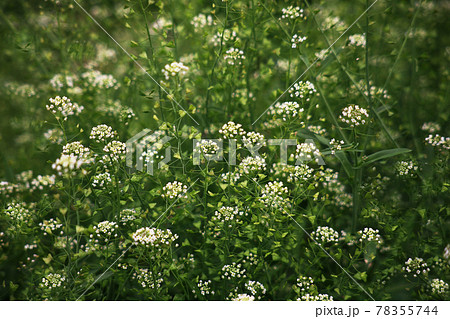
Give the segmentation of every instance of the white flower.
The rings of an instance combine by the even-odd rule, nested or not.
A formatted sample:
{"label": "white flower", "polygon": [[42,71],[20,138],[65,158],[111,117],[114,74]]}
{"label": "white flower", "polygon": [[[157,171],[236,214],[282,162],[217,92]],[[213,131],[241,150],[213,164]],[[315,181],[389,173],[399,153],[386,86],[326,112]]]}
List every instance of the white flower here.
{"label": "white flower", "polygon": [[132,234],[132,237],[136,245],[138,244],[143,245],[147,247],[152,247],[160,249],[168,246],[178,238],[178,235],[172,233],[169,229],[163,230],[155,228],[144,227],[139,229]]}
{"label": "white flower", "polygon": [[364,47],[366,46],[366,39],[364,34],[355,34],[350,36],[349,37],[349,44],[353,46],[357,46]]}
{"label": "white flower", "polygon": [[313,96],[318,92],[315,88],[314,84],[308,81],[300,81],[296,83],[295,83],[288,91],[291,97],[295,97],[297,98],[304,99],[308,102],[312,96]]}
{"label": "white flower", "polygon": [[360,242],[367,241],[369,242],[373,241],[379,244],[383,243],[382,242],[381,236],[379,234],[379,230],[377,229],[367,228],[367,227],[362,230],[358,231],[358,234],[361,236],[359,240]]}
{"label": "white flower", "polygon": [[95,70],[89,70],[91,71],[84,72],[81,76],[85,81],[86,79],[85,85],[87,86],[91,86],[92,88],[107,89],[112,88],[117,90],[120,86],[117,81],[112,75],[108,74],[103,74],[99,71]]}
{"label": "white flower", "polygon": [[61,287],[65,288],[64,287],[64,283],[66,279],[65,276],[58,274],[51,273],[44,277],[43,277],[39,286],[40,288],[47,289],[51,289]]}
{"label": "white flower", "polygon": [[287,187],[284,187],[283,182],[279,181],[275,181],[273,182],[269,182],[265,185],[261,191],[260,201],[269,207],[276,209],[285,209],[290,206],[289,199],[287,198],[288,192]]}
{"label": "white flower", "polygon": [[[56,230],[62,227],[63,225],[56,220],[52,218],[51,219],[42,221],[39,225],[44,232],[44,235],[47,235],[47,233],[52,233],[52,231]],[[63,232],[61,230],[61,236]]]}
{"label": "white flower", "polygon": [[336,151],[338,151],[342,149],[342,145],[344,145],[344,141],[342,140],[337,140],[333,138],[330,140],[330,144],[331,154],[334,155]]}
{"label": "white flower", "polygon": [[311,237],[313,237],[316,241],[320,242],[319,245],[323,243],[338,243],[339,233],[332,228],[327,226],[319,226],[316,230],[311,233]]}
{"label": "white flower", "polygon": [[281,19],[295,19],[299,17],[302,18],[305,16],[303,14],[304,10],[297,6],[298,7],[293,7],[292,5],[290,6],[282,9],[282,15]]}
{"label": "white flower", "polygon": [[241,65],[243,60],[245,59],[244,53],[243,51],[236,48],[229,48],[225,53],[224,58],[226,62],[230,65],[234,65],[236,64]]}
{"label": "white flower", "polygon": [[60,176],[67,174],[76,175],[78,171],[85,175],[87,173],[85,169],[80,168],[85,164],[91,163],[89,162],[91,161],[83,158],[78,158],[77,156],[73,155],[68,155],[62,154],[61,157],[56,160],[54,164],[52,164],[52,168],[55,169]]}
{"label": "white flower", "polygon": [[47,110],[51,111],[57,119],[61,118],[65,121],[67,120],[68,116],[77,115],[83,111],[84,107],[80,106],[76,103],[72,103],[70,99],[65,96],[61,97],[59,96],[54,97],[49,99],[50,104],[46,106]]}
{"label": "white flower", "polygon": [[298,301],[333,301],[333,297],[328,295],[329,294],[323,294],[313,295],[307,294],[296,300]]}
{"label": "white flower", "polygon": [[306,39],[307,41],[307,37],[305,36],[303,36],[303,37],[296,34],[292,37],[291,41],[292,45],[290,46],[293,48],[297,48],[298,44],[299,44],[305,41]]}
{"label": "white flower", "polygon": [[401,268],[403,269],[402,270],[408,273],[412,273],[415,278],[416,276],[421,274],[426,275],[430,270],[428,267],[426,262],[424,262],[422,258],[416,257],[413,259],[414,258],[410,258],[405,262],[405,266]]}
{"label": "white flower", "polygon": [[407,176],[414,177],[420,168],[417,165],[414,161],[398,161],[395,166],[396,172],[398,176]]}
{"label": "white flower", "polygon": [[[217,210],[212,218],[213,221],[217,221],[222,223],[229,222],[236,220],[241,216],[244,215],[244,212],[240,211],[237,207],[233,207],[223,206]],[[228,227],[232,227],[231,223]]]}
{"label": "white flower", "polygon": [[245,134],[245,132],[243,129],[241,124],[237,124],[231,121],[222,126],[222,127],[219,131],[219,133],[223,135],[224,138],[232,139]]}
{"label": "white flower", "polygon": [[369,115],[367,110],[356,105],[351,104],[343,109],[341,114],[339,117],[340,120],[345,123],[350,125],[351,128],[365,124],[368,120],[369,119]]}
{"label": "white flower", "polygon": [[234,298],[232,298],[232,301],[254,301],[255,299],[255,297],[251,295],[245,294],[238,294],[238,296]]}
{"label": "white flower", "polygon": [[[284,103],[277,102],[275,105],[270,107],[269,110],[269,114],[272,115],[282,117],[283,121],[287,121],[287,119],[292,119],[298,115],[299,118],[305,109],[299,107],[301,106],[296,102],[282,102]],[[300,123],[303,124],[303,122]]]}
{"label": "white flower", "polygon": [[449,289],[449,284],[445,282],[442,280],[436,278],[432,280],[430,285],[433,293],[441,294],[445,294]]}
{"label": "white flower", "polygon": [[222,34],[223,36],[223,42],[228,42],[233,43],[240,40],[239,39],[235,31],[229,29],[225,29],[224,33],[218,32],[212,37],[211,42],[214,46],[218,46],[221,44],[222,38]]}
{"label": "white flower", "polygon": [[187,192],[188,187],[180,182],[176,181],[172,182],[170,182],[166,184],[163,188],[164,193],[162,195],[163,198],[167,198],[171,199],[176,198],[187,198],[186,192]]}
{"label": "white flower", "polygon": [[250,157],[245,157],[239,165],[240,170],[245,174],[249,174],[260,171],[265,170],[266,166],[265,159],[259,156],[255,157],[248,156]]}
{"label": "white flower", "polygon": [[[200,291],[201,295],[205,296],[210,294],[213,295],[216,293],[211,289],[210,284],[211,286],[211,280],[204,281],[200,279],[197,285]],[[195,293],[195,289],[191,292]]]}
{"label": "white flower", "polygon": [[94,176],[94,181],[93,179],[92,186],[95,187],[103,187],[112,183],[111,175],[107,172],[103,173],[101,173]]}
{"label": "white flower", "polygon": [[231,263],[233,264],[224,265],[222,268],[222,273],[221,278],[231,280],[231,278],[245,278],[246,269],[243,268],[241,264],[237,264],[236,262]]}
{"label": "white flower", "polygon": [[112,139],[117,136],[117,133],[109,126],[105,124],[101,124],[92,128],[90,135],[90,139],[91,139],[99,143],[101,142],[105,142],[110,139]]}
{"label": "white flower", "polygon": [[194,27],[197,32],[199,31],[206,26],[211,26],[215,24],[212,16],[211,15],[199,14],[192,19],[191,23]]}
{"label": "white flower", "polygon": [[147,288],[154,289],[160,288],[162,281],[163,283],[163,278],[161,278],[161,273],[157,274],[158,278],[154,279],[153,273],[147,269],[143,269],[141,268],[134,272],[132,278],[138,281],[138,282],[143,288]]}
{"label": "white flower", "polygon": [[177,75],[182,75],[182,76],[186,75],[186,73],[190,69],[181,62],[172,62],[170,65],[168,64],[165,65],[164,69],[162,69],[162,73],[164,74],[166,80],[169,80],[171,75],[173,77]]}
{"label": "white flower", "polygon": [[444,137],[437,134],[434,135],[434,137],[431,133],[425,140],[427,143],[435,147],[444,149],[449,150],[450,150],[450,137]]}

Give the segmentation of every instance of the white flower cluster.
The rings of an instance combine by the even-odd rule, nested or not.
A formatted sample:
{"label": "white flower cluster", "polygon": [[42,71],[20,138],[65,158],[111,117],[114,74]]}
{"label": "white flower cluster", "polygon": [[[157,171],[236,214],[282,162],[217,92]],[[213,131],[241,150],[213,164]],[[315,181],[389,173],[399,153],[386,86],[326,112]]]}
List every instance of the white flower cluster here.
{"label": "white flower cluster", "polygon": [[339,17],[338,17],[329,16],[325,18],[322,24],[322,29],[327,30],[332,28],[335,27],[339,29],[345,29],[346,27],[345,23],[341,21]]}
{"label": "white flower cluster", "polygon": [[373,241],[379,244],[383,243],[382,242],[381,236],[379,234],[379,230],[377,229],[367,228],[367,227],[362,230],[358,231],[358,234],[361,236],[359,240],[361,242],[366,241],[371,242]]}
{"label": "white flower cluster", "polygon": [[120,159],[120,156],[126,153],[126,144],[122,142],[114,140],[104,146],[103,151],[107,153],[112,159],[116,160]]}
{"label": "white flower cluster", "polygon": [[231,121],[222,126],[222,127],[219,131],[220,135],[221,133],[225,139],[233,139],[239,136],[242,136],[246,133],[243,129],[241,124],[237,124]]}
{"label": "white flower cluster", "polygon": [[138,269],[137,271],[133,273],[133,279],[137,280],[140,285],[144,288],[156,289],[160,288],[161,284],[164,281],[161,277],[161,273],[156,274],[159,278],[154,279],[153,273],[147,269]]}
{"label": "white flower cluster", "polygon": [[444,137],[438,134],[432,135],[431,133],[429,136],[425,138],[425,141],[429,144],[435,147],[446,149],[446,150],[450,150],[450,137]]}
{"label": "white flower cluster", "polygon": [[245,264],[250,265],[248,266],[253,266],[258,264],[258,258],[257,254],[251,253],[251,252],[246,256],[245,257],[242,262]]}
{"label": "white flower cluster", "polygon": [[253,157],[249,156],[249,157],[244,158],[239,165],[241,172],[245,174],[249,174],[265,170],[266,166],[266,164],[265,159],[259,156],[255,157]]}
{"label": "white flower cluster", "polygon": [[423,124],[421,128],[424,131],[430,133],[434,133],[440,131],[441,127],[438,123],[432,122],[427,122]]}
{"label": "white flower cluster", "polygon": [[337,140],[333,138],[330,140],[330,144],[331,154],[333,155],[337,152],[335,151],[340,151],[342,149],[342,145],[344,145],[344,141],[342,140]]}
{"label": "white flower cluster", "polygon": [[[200,291],[201,295],[205,296],[210,294],[213,295],[216,293],[211,289],[210,284],[211,286],[211,280],[204,281],[200,279],[197,285]],[[193,290],[191,291],[194,293],[197,291]]]}
{"label": "white flower cluster", "polygon": [[162,72],[164,75],[166,80],[169,80],[171,75],[173,77],[177,75],[181,75],[184,76],[187,72],[190,69],[181,62],[173,62],[170,64],[166,64]]}
{"label": "white flower cluster", "polygon": [[415,162],[411,160],[412,161],[401,161],[397,162],[395,166],[396,172],[398,176],[408,176],[412,177],[415,176],[419,168],[415,163]]}
{"label": "white flower cluster", "polygon": [[306,294],[302,296],[300,297],[302,298],[298,298],[297,301],[333,301],[333,297],[328,295],[329,294],[322,294],[314,295]]}
{"label": "white flower cluster", "polygon": [[223,42],[229,42],[233,43],[234,42],[239,41],[239,37],[237,37],[237,35],[235,31],[228,29],[224,29],[226,30],[222,33],[223,32],[217,32],[211,39],[211,43],[215,46],[220,46],[220,45],[222,41],[222,35],[223,37]]}
{"label": "white flower cluster", "polygon": [[85,84],[94,88],[105,89],[113,88],[114,89],[118,89],[120,86],[117,81],[112,75],[108,74],[103,74],[99,71],[95,70],[89,70],[91,71],[84,72],[81,76],[86,82]]}
{"label": "white flower cluster", "polygon": [[31,218],[31,214],[28,208],[27,207],[25,202],[11,202],[7,207],[4,212],[11,219],[15,221],[20,221],[27,222]]}
{"label": "white flower cluster", "polygon": [[220,180],[225,183],[235,184],[240,178],[241,176],[241,174],[237,172],[228,172],[220,175]]}
{"label": "white flower cluster", "polygon": [[426,262],[424,262],[422,258],[416,257],[414,259],[410,258],[405,262],[405,266],[401,268],[403,269],[402,270],[407,272],[408,273],[412,273],[415,278],[416,276],[421,274],[426,275],[430,270],[428,267]]}
{"label": "white flower cluster", "polygon": [[135,114],[132,108],[122,105],[120,101],[116,100],[117,101],[109,102],[106,104],[102,105],[98,107],[98,111],[118,119],[119,121],[125,123],[123,124],[128,125],[130,120],[135,117]]}
{"label": "white flower cluster", "polygon": [[52,168],[56,170],[59,176],[61,176],[66,174],[75,176],[79,172],[84,175],[88,172],[86,170],[81,168],[82,165],[90,163],[87,159],[79,158],[74,155],[68,155],[62,154],[60,158],[56,159],[55,163],[52,164]]}
{"label": "white flower cluster", "polygon": [[321,60],[323,60],[327,57],[328,53],[328,49],[324,49],[320,51],[315,53],[316,59]]}
{"label": "white flower cluster", "polygon": [[50,141],[50,142],[59,144],[63,142],[64,135],[63,134],[62,130],[55,128],[56,129],[51,129],[47,130],[44,134],[44,137]]}
{"label": "white flower cluster", "polygon": [[5,197],[10,197],[10,195],[17,191],[21,189],[22,186],[20,184],[16,184],[10,183],[6,181],[0,181],[0,194],[7,196]]}
{"label": "white flower cluster", "polygon": [[172,233],[169,229],[163,230],[155,228],[144,227],[139,229],[132,234],[132,237],[135,243],[136,244],[140,244],[146,246],[147,248],[151,246],[160,249],[168,246],[178,238],[178,235]]}
{"label": "white flower cluster", "polygon": [[311,100],[309,99],[318,92],[317,91],[313,83],[312,83],[308,81],[300,81],[296,83],[288,91],[291,97],[296,97],[302,99],[306,99],[307,102]]}
{"label": "white flower cluster", "polygon": [[[223,223],[228,222],[235,220],[237,220],[240,216],[244,215],[244,212],[240,211],[239,211],[238,207],[234,207],[222,206],[217,210],[212,218],[213,221],[218,221]],[[228,227],[232,227],[231,223]]]}
{"label": "white flower cluster", "polygon": [[256,144],[264,146],[267,144],[263,135],[257,132],[247,132],[242,138],[244,144],[248,144],[252,145]]}
{"label": "white flower cluster", "polygon": [[200,150],[201,153],[205,155],[213,155],[218,153],[220,149],[219,145],[214,141],[212,140],[206,140],[202,139],[201,141],[197,143],[196,148],[196,150]]}
{"label": "white flower cluster", "polygon": [[296,102],[284,102],[282,103],[278,102],[274,105],[269,108],[269,113],[270,115],[279,116],[281,117],[283,121],[287,121],[287,119],[291,119],[302,113],[304,109],[299,107],[301,106]]}
{"label": "white flower cluster", "polygon": [[50,85],[52,86],[54,90],[59,91],[63,88],[65,87],[69,88],[73,88],[76,81],[78,81],[78,77],[75,75],[71,75],[55,74],[50,80]]}
{"label": "white flower cluster", "polygon": [[77,157],[77,158],[84,159],[88,160],[91,156],[92,155],[90,149],[84,146],[81,142],[77,141],[66,144],[63,148],[62,153],[62,154],[69,155],[73,155]]}
{"label": "white flower cluster", "polygon": [[338,243],[339,233],[332,228],[327,226],[319,226],[316,230],[311,233],[311,237],[315,239],[317,241],[322,243],[319,243],[320,246],[323,243]]}
{"label": "white flower cluster", "polygon": [[95,187],[103,187],[107,185],[110,185],[112,182],[111,176],[109,172],[103,172],[105,173],[100,173],[94,176],[94,181],[93,179],[92,186]]}
{"label": "white flower cluster", "polygon": [[187,198],[187,194],[186,193],[188,189],[188,187],[180,182],[176,181],[172,182],[168,182],[163,188],[163,192],[162,197],[171,199],[178,198]]}
{"label": "white flower cluster", "polygon": [[282,181],[276,181],[272,182],[268,182],[261,191],[261,196],[259,200],[267,206],[276,209],[282,209],[286,208],[289,204],[289,199],[285,198],[288,194],[288,189],[284,186]]}
{"label": "white flower cluster", "polygon": [[308,39],[306,38],[308,37],[304,36],[303,37],[297,34],[294,34],[291,40],[291,47],[293,48],[297,48],[298,45],[306,40]]}
{"label": "white flower cluster", "polygon": [[342,111],[341,115],[339,117],[340,120],[345,123],[350,125],[353,129],[353,127],[365,124],[369,117],[368,111],[366,109],[362,108],[357,105],[352,104],[347,107],[345,107]]}
{"label": "white flower cluster", "polygon": [[59,96],[54,97],[49,99],[50,104],[46,105],[46,109],[54,114],[57,119],[61,117],[65,122],[69,116],[73,115],[77,115],[83,111],[84,107],[79,105],[76,103],[72,103],[70,99],[65,96],[61,97]]}
{"label": "white flower cluster", "polygon": [[231,263],[233,264],[224,265],[222,268],[222,273],[221,278],[230,280],[233,278],[245,278],[246,269],[242,268],[242,265],[235,262]]}
{"label": "white flower cluster", "polygon": [[290,166],[292,165],[286,166],[290,168],[288,171],[289,173],[287,180],[289,182],[294,182],[298,181],[303,182],[301,181],[306,181],[311,178],[312,174],[314,170],[307,165],[308,164],[301,163],[300,165]]}
{"label": "white flower cluster", "polygon": [[305,293],[306,292],[310,292],[311,289],[314,284],[314,280],[310,277],[300,276],[301,277],[297,278],[297,285],[300,289],[301,294]]}
{"label": "white flower cluster", "polygon": [[450,260],[450,244],[448,244],[444,249],[443,253],[443,257],[448,260],[449,258]]}
{"label": "white flower cluster", "polygon": [[[98,238],[104,239],[107,243],[108,242],[110,237],[116,237],[118,236],[117,232],[118,226],[116,222],[104,221],[103,221],[94,226],[93,228],[95,232],[95,236]],[[90,236],[92,239],[94,236],[92,233]]]}
{"label": "white flower cluster", "polygon": [[301,162],[308,162],[313,160],[313,157],[317,163],[320,159],[321,153],[314,143],[306,142],[305,143],[297,144],[295,155],[295,159]]}
{"label": "white flower cluster", "polygon": [[[44,235],[47,235],[47,233],[52,233],[52,231],[56,230],[62,227],[63,225],[56,220],[52,218],[51,219],[42,221],[39,225],[44,232]],[[61,231],[60,234],[61,236],[63,233],[63,231]]]}
{"label": "white flower cluster", "polygon": [[238,295],[230,300],[235,301],[254,301],[255,299],[255,297],[251,295],[245,294],[238,294]]}
{"label": "white flower cluster", "polygon": [[448,292],[449,288],[449,284],[445,282],[442,280],[436,278],[432,280],[430,286],[431,284],[432,293],[440,294],[444,294]]}
{"label": "white flower cluster", "polygon": [[[374,86],[372,81],[369,81],[369,86],[370,94],[372,97],[376,97],[382,99],[389,99],[390,97],[387,90],[385,89]],[[362,91],[364,95],[368,96],[369,94],[368,90],[367,89],[367,85],[366,81],[362,80],[360,80],[357,84],[357,85],[352,84],[351,86],[351,90],[353,94],[357,94],[361,91]],[[358,86],[359,90],[357,88]]]}
{"label": "white flower cluster", "polygon": [[140,214],[134,209],[125,209],[120,212],[120,222],[123,224],[127,224],[125,223],[131,222],[135,220],[139,217]]}
{"label": "white flower cluster", "polygon": [[249,290],[254,297],[257,297],[257,299],[261,299],[262,296],[260,295],[264,295],[266,293],[266,289],[263,284],[257,281],[253,281],[251,280],[246,283],[245,282],[245,287]]}
{"label": "white flower cluster", "polygon": [[246,59],[243,51],[236,48],[229,48],[225,53],[224,58],[226,62],[230,65],[236,65],[234,64],[240,65],[242,64],[242,60]]}
{"label": "white flower cluster", "polygon": [[199,14],[192,19],[191,23],[194,27],[196,31],[198,31],[206,26],[211,26],[215,24],[212,16],[211,15]]}
{"label": "white flower cluster", "polygon": [[52,186],[55,184],[56,176],[54,175],[47,175],[41,176],[43,175],[38,175],[36,178],[31,181],[30,190],[30,191],[34,191],[38,189],[41,190],[45,189],[43,188],[45,187]]}
{"label": "white flower cluster", "polygon": [[90,135],[90,139],[96,141],[97,143],[104,142],[117,136],[117,133],[109,126],[105,124],[101,124],[92,128]]}
{"label": "white flower cluster", "polygon": [[14,82],[6,82],[3,84],[7,94],[11,95],[15,95],[26,98],[32,97],[38,95],[34,86],[30,84],[21,84]]}
{"label": "white flower cluster", "polygon": [[65,277],[60,274],[57,274],[51,273],[46,276],[42,278],[42,280],[40,284],[40,287],[46,289],[51,289],[60,287],[64,287],[64,283],[66,279]]}
{"label": "white flower cluster", "polygon": [[357,46],[364,47],[366,46],[366,38],[364,34],[355,34],[349,36],[349,45],[353,46]]}
{"label": "white flower cluster", "polygon": [[290,6],[282,9],[282,15],[281,19],[295,19],[299,17],[302,18],[305,16],[303,14],[304,10],[297,6],[298,7],[293,7],[292,5]]}

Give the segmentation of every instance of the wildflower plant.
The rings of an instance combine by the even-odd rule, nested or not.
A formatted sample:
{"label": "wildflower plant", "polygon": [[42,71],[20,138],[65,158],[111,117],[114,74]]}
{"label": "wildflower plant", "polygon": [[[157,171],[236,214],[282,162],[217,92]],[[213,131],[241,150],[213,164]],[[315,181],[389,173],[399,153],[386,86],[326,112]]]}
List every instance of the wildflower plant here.
{"label": "wildflower plant", "polygon": [[15,6],[2,5],[1,47],[0,94],[0,261],[1,284],[0,295],[4,300],[278,300],[320,301],[341,300],[445,300],[449,298],[450,254],[449,235],[449,162],[450,140],[448,132],[448,52],[441,47],[448,37],[444,32],[448,18],[441,6],[428,0],[415,7],[408,2],[384,3],[313,1],[182,1],[170,5],[163,1],[127,1],[114,4],[101,0],[94,4],[65,1],[17,1]]}

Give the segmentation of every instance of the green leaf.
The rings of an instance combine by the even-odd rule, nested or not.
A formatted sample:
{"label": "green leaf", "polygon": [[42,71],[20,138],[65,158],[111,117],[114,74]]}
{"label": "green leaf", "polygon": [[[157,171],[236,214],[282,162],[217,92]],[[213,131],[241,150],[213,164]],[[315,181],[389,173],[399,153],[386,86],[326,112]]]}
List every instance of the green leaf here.
{"label": "green leaf", "polygon": [[360,167],[367,166],[367,165],[383,159],[403,154],[410,152],[412,150],[405,148],[397,148],[393,149],[383,150],[367,156],[367,158],[364,162]]}

